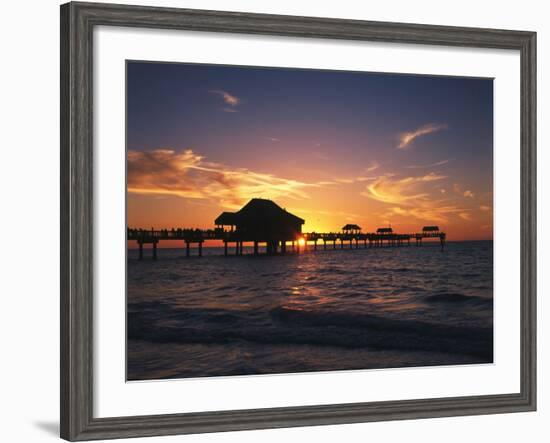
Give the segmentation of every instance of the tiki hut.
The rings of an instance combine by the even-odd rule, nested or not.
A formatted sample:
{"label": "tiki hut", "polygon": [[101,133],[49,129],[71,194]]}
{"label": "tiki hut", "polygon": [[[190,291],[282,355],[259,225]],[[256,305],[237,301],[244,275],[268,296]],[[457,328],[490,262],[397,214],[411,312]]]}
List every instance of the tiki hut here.
{"label": "tiki hut", "polygon": [[251,200],[242,208],[238,211],[233,213],[229,212],[224,212],[214,221],[218,228],[223,228],[229,225],[241,241],[257,241],[261,242],[276,241],[291,241],[297,239],[301,234],[304,220],[286,211],[271,200],[255,198]]}
{"label": "tiki hut", "polygon": [[387,227],[383,228],[378,228],[377,231],[378,234],[391,234],[393,233],[393,229],[390,227]]}
{"label": "tiki hut", "polygon": [[362,228],[359,226],[355,224],[346,224],[346,225],[342,227],[342,231],[346,234],[358,234],[361,230]]}
{"label": "tiki hut", "polygon": [[422,230],[425,233],[435,233],[439,232],[439,227],[437,226],[424,226]]}

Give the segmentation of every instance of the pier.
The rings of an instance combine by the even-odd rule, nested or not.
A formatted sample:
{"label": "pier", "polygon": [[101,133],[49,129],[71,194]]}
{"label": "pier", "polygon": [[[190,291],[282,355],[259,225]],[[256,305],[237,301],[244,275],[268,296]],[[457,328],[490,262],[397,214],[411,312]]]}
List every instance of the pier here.
{"label": "pier", "polygon": [[160,230],[128,229],[127,239],[137,241],[139,248],[139,259],[143,258],[144,245],[152,244],[153,258],[157,259],[157,244],[163,240],[180,240],[186,256],[191,256],[192,247],[197,250],[196,255],[202,256],[204,243],[215,240],[222,241],[225,256],[233,255],[242,256],[245,243],[253,246],[253,255],[260,255],[260,248],[263,247],[266,255],[286,254],[293,253],[297,254],[307,252],[322,250],[373,248],[412,246],[421,247],[424,239],[438,239],[443,249],[446,241],[446,233],[439,231],[424,231],[410,234],[388,233],[315,233],[304,233],[292,240],[285,240],[276,242],[268,241],[251,240],[241,236],[238,232],[233,232],[216,229],[201,230],[197,229],[177,229],[171,230]]}
{"label": "pier", "polygon": [[301,226],[305,221],[281,208],[270,200],[253,199],[239,211],[235,213],[223,212],[215,221],[216,229],[200,229],[178,228],[156,230],[152,229],[127,228],[127,240],[137,242],[139,249],[139,259],[143,259],[144,245],[152,245],[153,260],[158,256],[157,247],[160,241],[174,240],[182,242],[186,257],[191,257],[191,249],[196,249],[198,257],[202,256],[204,242],[222,241],[225,256],[233,255],[242,256],[244,244],[252,245],[252,255],[260,255],[260,247],[264,249],[264,255],[300,254],[306,252],[324,250],[395,247],[412,246],[421,247],[423,239],[438,239],[443,250],[446,240],[446,234],[440,230],[438,226],[424,226],[419,233],[395,233],[391,227],[380,228],[374,233],[363,233],[361,227],[355,224],[348,224],[341,228],[341,232],[319,233],[301,233]]}

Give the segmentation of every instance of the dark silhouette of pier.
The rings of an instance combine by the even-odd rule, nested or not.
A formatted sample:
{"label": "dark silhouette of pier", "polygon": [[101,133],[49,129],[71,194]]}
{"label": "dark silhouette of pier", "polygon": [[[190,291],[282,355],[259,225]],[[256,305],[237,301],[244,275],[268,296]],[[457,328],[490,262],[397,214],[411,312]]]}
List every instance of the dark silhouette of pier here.
{"label": "dark silhouette of pier", "polygon": [[309,251],[325,250],[394,247],[411,246],[411,241],[418,247],[422,246],[423,239],[439,239],[442,249],[446,241],[446,234],[439,230],[439,226],[425,226],[419,233],[395,233],[392,228],[379,228],[376,233],[363,233],[361,227],[355,224],[346,224],[340,232],[320,233],[302,233],[301,226],[305,221],[281,208],[270,200],[260,199],[253,199],[236,213],[224,212],[215,221],[216,229],[194,229],[178,228],[154,230],[127,228],[127,239],[137,241],[139,248],[139,258],[143,259],[143,245],[152,244],[153,258],[157,259],[157,244],[163,240],[182,240],[188,258],[191,254],[191,246],[197,244],[198,256],[202,256],[203,244],[208,241],[222,241],[224,246],[224,255],[243,255],[243,247],[245,243],[253,244],[253,255],[260,255],[260,245],[265,245],[265,255],[272,255],[292,253],[297,254]]}

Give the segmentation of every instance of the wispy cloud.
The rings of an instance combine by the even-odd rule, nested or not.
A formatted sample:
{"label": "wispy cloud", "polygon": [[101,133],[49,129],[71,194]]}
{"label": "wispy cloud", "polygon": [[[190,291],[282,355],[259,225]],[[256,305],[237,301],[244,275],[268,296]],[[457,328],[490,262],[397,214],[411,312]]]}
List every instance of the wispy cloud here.
{"label": "wispy cloud", "polygon": [[442,160],[437,162],[426,165],[413,165],[405,166],[406,168],[411,169],[425,169],[440,166],[447,164],[453,160],[455,160],[451,158],[451,159]]}
{"label": "wispy cloud", "polygon": [[487,212],[492,210],[492,207],[487,205],[480,205],[479,209],[482,211]]}
{"label": "wispy cloud", "polygon": [[209,92],[216,95],[220,96],[225,104],[229,106],[222,109],[226,112],[239,112],[234,108],[239,105],[241,101],[241,99],[235,95],[223,90],[210,90]]}
{"label": "wispy cloud", "polygon": [[329,211],[317,209],[313,210],[309,209],[298,209],[299,212],[304,214],[321,215],[329,217],[343,217],[356,220],[361,218],[361,214],[353,213],[342,211]]}
{"label": "wispy cloud", "polygon": [[390,220],[396,216],[401,216],[408,220],[412,218],[430,223],[445,223],[449,222],[450,218],[455,217],[461,213],[462,209],[452,204],[442,204],[436,201],[432,202],[425,201],[416,206],[401,207],[403,206],[390,207],[388,211],[382,216],[389,220]]}
{"label": "wispy cloud", "polygon": [[376,161],[371,161],[369,165],[365,170],[367,171],[365,172],[371,172],[378,169],[380,166],[380,164]]}
{"label": "wispy cloud", "polygon": [[412,131],[399,134],[399,143],[397,147],[399,149],[406,149],[419,137],[443,130],[448,128],[448,125],[444,124],[429,123],[418,128]]}
{"label": "wispy cloud", "polygon": [[280,139],[273,137],[266,137],[267,139],[268,140],[272,142],[279,142],[280,140]]}
{"label": "wispy cloud", "polygon": [[251,197],[308,199],[307,188],[325,186],[320,183],[307,183],[302,181],[278,177],[272,174],[252,171],[244,168],[231,168],[221,164],[207,161],[204,157],[189,149],[178,152],[171,149],[157,149],[149,151],[128,151],[128,192],[136,194],[174,196],[195,199],[208,199],[217,201],[220,205],[230,208],[239,207]]}
{"label": "wispy cloud", "polygon": [[446,176],[436,174],[432,172],[425,175],[413,177],[395,178],[391,176],[387,175],[380,176],[372,183],[367,186],[366,191],[362,194],[374,199],[385,203],[396,204],[401,204],[426,198],[428,197],[428,193],[419,191],[419,184],[440,180],[447,178]]}
{"label": "wispy cloud", "polygon": [[359,176],[354,178],[356,182],[361,182],[377,180],[380,177],[378,176]]}
{"label": "wispy cloud", "polygon": [[[193,199],[208,199],[214,201],[227,208],[238,208],[249,199],[255,197],[272,198],[289,198],[297,200],[310,199],[309,191],[318,188],[350,186],[359,183],[372,182],[373,195],[380,200],[388,199],[382,188],[377,195],[377,181],[390,179],[395,175],[388,173],[382,177],[374,176],[340,177],[309,182],[281,177],[268,173],[254,171],[244,168],[232,168],[222,164],[208,161],[205,157],[190,149],[179,151],[171,149],[156,149],[147,151],[128,151],[128,193],[155,196],[174,196]],[[431,173],[419,178],[412,179],[406,178],[398,183],[403,186],[411,186],[417,179],[426,182],[437,180],[444,177]]]}
{"label": "wispy cloud", "polygon": [[356,180],[353,178],[338,178],[334,179],[334,182],[342,184],[351,184],[355,182]]}
{"label": "wispy cloud", "polygon": [[426,175],[402,177],[391,175],[384,175],[379,177],[367,186],[363,195],[388,205],[386,212],[383,216],[389,219],[398,216],[432,222],[447,222],[451,216],[457,216],[461,213],[466,213],[466,209],[457,206],[450,200],[431,195],[430,190],[432,184],[448,177],[431,172]]}
{"label": "wispy cloud", "polygon": [[463,187],[457,183],[456,183],[454,184],[453,185],[453,189],[454,193],[466,198],[474,198],[476,194],[472,191],[467,189],[463,191]]}

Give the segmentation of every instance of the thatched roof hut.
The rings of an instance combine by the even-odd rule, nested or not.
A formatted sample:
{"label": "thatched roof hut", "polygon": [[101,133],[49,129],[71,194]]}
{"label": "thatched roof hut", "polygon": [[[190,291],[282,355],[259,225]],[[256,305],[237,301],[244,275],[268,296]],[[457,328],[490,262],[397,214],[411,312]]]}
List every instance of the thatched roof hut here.
{"label": "thatched roof hut", "polygon": [[233,213],[229,212],[224,212],[215,220],[215,224],[221,227],[228,226],[234,227],[241,240],[248,241],[293,240],[300,236],[302,226],[305,222],[305,220],[286,211],[271,200],[255,198],[251,200],[242,208],[238,211]]}
{"label": "thatched roof hut", "polygon": [[360,232],[362,228],[356,224],[346,224],[346,225],[342,227],[342,231],[348,233],[356,233]]}
{"label": "thatched roof hut", "polygon": [[422,230],[424,232],[439,232],[439,227],[437,226],[424,226]]}

